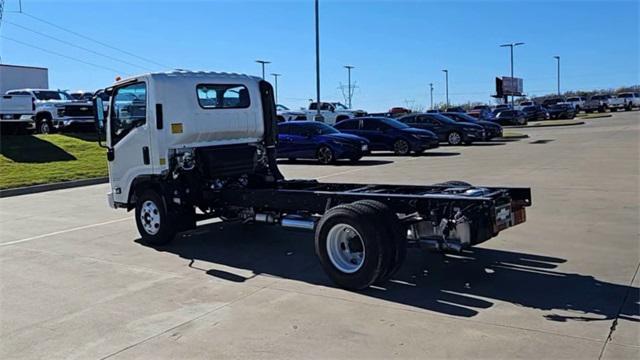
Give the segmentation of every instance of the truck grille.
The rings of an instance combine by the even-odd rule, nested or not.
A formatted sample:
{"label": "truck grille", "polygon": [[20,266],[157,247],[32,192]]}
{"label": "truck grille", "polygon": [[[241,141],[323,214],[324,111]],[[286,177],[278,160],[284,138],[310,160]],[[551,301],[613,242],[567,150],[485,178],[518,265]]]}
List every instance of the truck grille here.
{"label": "truck grille", "polygon": [[65,116],[76,117],[92,117],[94,112],[93,111],[93,106],[91,105],[68,105],[66,106],[65,107]]}

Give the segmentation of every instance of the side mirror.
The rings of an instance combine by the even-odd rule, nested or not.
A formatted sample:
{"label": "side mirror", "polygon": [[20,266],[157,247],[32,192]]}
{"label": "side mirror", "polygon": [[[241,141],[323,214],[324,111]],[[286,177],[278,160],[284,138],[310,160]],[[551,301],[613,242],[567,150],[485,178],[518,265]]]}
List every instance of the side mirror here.
{"label": "side mirror", "polygon": [[100,97],[96,96],[93,100],[94,116],[94,120],[98,139],[97,139],[99,146],[105,148],[109,148],[102,144],[102,136],[105,132],[105,117],[104,113],[103,102]]}

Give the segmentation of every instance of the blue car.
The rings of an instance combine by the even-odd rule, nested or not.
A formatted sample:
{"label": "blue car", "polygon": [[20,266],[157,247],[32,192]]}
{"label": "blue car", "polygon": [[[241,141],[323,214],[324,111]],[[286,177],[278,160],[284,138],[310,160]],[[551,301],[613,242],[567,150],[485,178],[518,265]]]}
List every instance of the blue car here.
{"label": "blue car", "polygon": [[340,121],[333,126],[342,132],[364,137],[370,141],[370,150],[390,150],[399,155],[406,155],[412,152],[418,154],[428,149],[439,147],[439,142],[437,136],[431,131],[413,128],[396,120],[383,117],[364,117]]}
{"label": "blue car", "polygon": [[278,134],[277,157],[293,160],[298,159],[316,159],[323,164],[328,164],[340,159],[348,159],[352,161],[356,161],[369,151],[369,141],[361,137],[342,133],[327,124],[313,121],[297,121],[293,122],[286,122],[278,124]]}

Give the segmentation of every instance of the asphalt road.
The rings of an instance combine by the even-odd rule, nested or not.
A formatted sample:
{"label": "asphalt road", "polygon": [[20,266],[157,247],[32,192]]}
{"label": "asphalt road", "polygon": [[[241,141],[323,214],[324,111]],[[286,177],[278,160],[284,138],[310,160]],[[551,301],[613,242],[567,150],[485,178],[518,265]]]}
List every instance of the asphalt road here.
{"label": "asphalt road", "polygon": [[455,179],[477,184],[531,186],[534,200],[525,224],[508,230],[474,250],[458,256],[445,256],[412,249],[402,270],[388,286],[358,293],[332,288],[314,256],[312,234],[264,226],[249,228],[212,222],[184,235],[168,248],[154,249],[140,243],[131,214],[108,209],[104,195],[108,186],[101,185],[0,199],[0,359],[184,358],[470,358],[587,359],[640,358],[639,263],[639,148],[640,112],[614,114],[612,118],[588,120],[586,125],[522,130],[530,139],[465,147],[442,147],[419,157],[370,156],[357,165],[324,166],[302,163],[280,165],[287,178],[317,178],[323,181],[425,184]]}

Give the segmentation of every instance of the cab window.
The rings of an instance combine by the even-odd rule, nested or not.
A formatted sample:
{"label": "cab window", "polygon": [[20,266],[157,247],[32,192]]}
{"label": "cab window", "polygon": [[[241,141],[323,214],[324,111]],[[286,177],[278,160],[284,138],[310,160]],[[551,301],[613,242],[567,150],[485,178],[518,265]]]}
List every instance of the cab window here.
{"label": "cab window", "polygon": [[201,84],[196,87],[198,100],[200,106],[205,109],[244,108],[248,108],[250,105],[249,91],[244,85],[232,84]]}
{"label": "cab window", "polygon": [[111,121],[111,143],[114,145],[127,135],[133,129],[146,123],[146,83],[137,83],[128,85],[115,89],[113,97]]}

